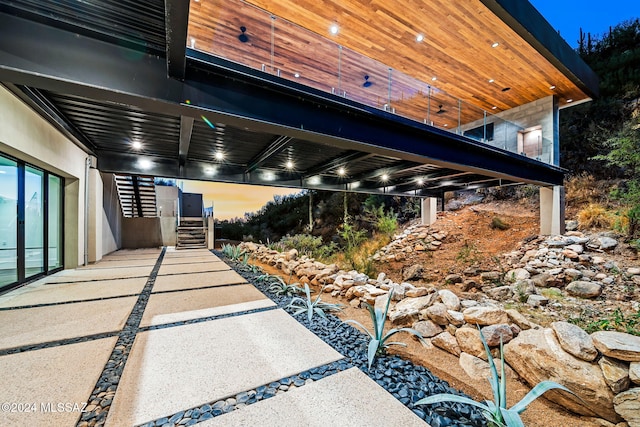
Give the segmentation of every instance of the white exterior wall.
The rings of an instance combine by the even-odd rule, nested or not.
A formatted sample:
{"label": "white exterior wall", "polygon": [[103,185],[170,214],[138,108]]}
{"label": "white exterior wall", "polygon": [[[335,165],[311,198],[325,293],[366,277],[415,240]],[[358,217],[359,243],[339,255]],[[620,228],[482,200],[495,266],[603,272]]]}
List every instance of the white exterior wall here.
{"label": "white exterior wall", "polygon": [[[65,268],[74,268],[84,263],[85,222],[85,161],[88,155],[40,116],[21,100],[0,85],[0,151],[65,178],[64,202],[65,234],[64,239]],[[93,236],[89,236],[90,252],[96,260],[102,258],[102,247],[103,243],[101,217],[97,222],[94,214],[93,221],[89,221],[90,230],[93,230]],[[90,189],[90,203],[93,199],[93,207],[100,205],[98,212],[102,212],[102,181],[98,172],[94,170],[90,180],[94,182]]]}

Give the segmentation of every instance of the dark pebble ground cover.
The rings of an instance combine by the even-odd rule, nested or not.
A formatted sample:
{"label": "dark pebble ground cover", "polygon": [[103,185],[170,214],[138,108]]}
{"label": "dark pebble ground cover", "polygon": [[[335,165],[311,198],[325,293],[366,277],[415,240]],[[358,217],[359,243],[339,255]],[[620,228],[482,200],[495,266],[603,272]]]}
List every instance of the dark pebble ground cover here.
{"label": "dark pebble ground cover", "polygon": [[[468,405],[447,402],[433,405],[414,405],[415,402],[427,396],[440,393],[447,393],[465,396],[465,394],[450,387],[448,383],[436,377],[426,368],[394,355],[378,356],[369,372],[367,357],[368,336],[359,330],[344,322],[332,314],[327,314],[327,320],[315,314],[309,323],[306,312],[294,318],[345,357],[343,360],[304,372],[285,381],[298,381],[297,385],[302,385],[302,381],[309,379],[316,380],[351,367],[357,367],[380,385],[421,418],[434,427],[457,426],[486,426],[486,420],[478,410]],[[291,297],[279,296],[267,290],[269,285],[256,279],[262,273],[255,273],[240,263],[229,260],[220,251],[215,251],[216,254],[280,307],[293,315],[293,310],[286,307],[291,302]],[[276,384],[264,386],[275,394]],[[371,408],[375,411],[375,402],[371,402]]]}

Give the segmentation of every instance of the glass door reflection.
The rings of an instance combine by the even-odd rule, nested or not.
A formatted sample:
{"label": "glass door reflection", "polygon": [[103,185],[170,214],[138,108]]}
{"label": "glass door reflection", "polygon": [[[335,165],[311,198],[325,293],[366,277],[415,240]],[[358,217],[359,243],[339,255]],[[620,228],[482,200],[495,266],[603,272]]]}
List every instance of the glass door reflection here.
{"label": "glass door reflection", "polygon": [[18,258],[17,245],[18,223],[18,167],[17,163],[0,155],[0,289],[5,285],[18,281]]}
{"label": "glass door reflection", "polygon": [[25,237],[25,278],[44,272],[44,205],[43,201],[44,179],[44,172],[29,166],[25,166],[25,217],[24,221]]}

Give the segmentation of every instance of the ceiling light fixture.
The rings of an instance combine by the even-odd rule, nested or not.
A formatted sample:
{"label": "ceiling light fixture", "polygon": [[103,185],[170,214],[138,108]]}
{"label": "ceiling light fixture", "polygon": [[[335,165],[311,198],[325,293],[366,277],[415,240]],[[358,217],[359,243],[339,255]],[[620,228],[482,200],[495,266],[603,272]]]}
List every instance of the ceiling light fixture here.
{"label": "ceiling light fixture", "polygon": [[494,42],[491,46],[493,48],[495,48],[499,46],[499,43],[498,42]]}
{"label": "ceiling light fixture", "polygon": [[384,182],[387,182],[389,179],[389,175],[385,173],[381,176],[381,180]]}
{"label": "ceiling light fixture", "polygon": [[434,81],[438,80],[437,79],[437,77],[433,76],[431,80]]}
{"label": "ceiling light fixture", "polygon": [[557,87],[555,85],[551,85],[549,88],[551,90],[553,90]]}
{"label": "ceiling light fixture", "polygon": [[136,150],[138,150],[142,149],[142,144],[138,141],[133,141],[132,144],[132,148]]}
{"label": "ceiling light fixture", "polygon": [[416,41],[418,42],[422,42],[424,39],[424,35],[422,34],[418,34],[416,37]]}
{"label": "ceiling light fixture", "polygon": [[493,110],[497,109],[497,106],[493,106],[492,109]]}
{"label": "ceiling light fixture", "polygon": [[224,153],[220,151],[217,151],[215,154],[215,159],[219,161],[223,160],[224,158]]}
{"label": "ceiling light fixture", "polygon": [[331,34],[335,35],[338,34],[339,30],[339,28],[337,24],[332,24],[329,29]]}
{"label": "ceiling light fixture", "polygon": [[293,161],[289,160],[288,160],[285,165],[288,170],[292,170],[294,168],[294,164]]}
{"label": "ceiling light fixture", "polygon": [[300,76],[300,74],[299,73],[295,73],[294,76],[295,78],[299,78]]}
{"label": "ceiling light fixture", "polygon": [[573,102],[573,99],[567,99],[567,101],[565,102],[569,103]]}
{"label": "ceiling light fixture", "polygon": [[494,83],[495,80],[493,79],[489,79],[488,82],[490,83]]}
{"label": "ceiling light fixture", "polygon": [[340,176],[344,176],[346,175],[346,171],[344,167],[340,167],[337,171],[337,174]]}
{"label": "ceiling light fixture", "polygon": [[418,178],[417,180],[417,184],[421,186],[424,184],[424,180],[422,178]]}
{"label": "ceiling light fixture", "polygon": [[444,127],[448,127],[448,124],[444,124]]}
{"label": "ceiling light fixture", "polygon": [[191,37],[190,40],[190,46],[191,48],[195,48],[196,39],[193,37]]}
{"label": "ceiling light fixture", "polygon": [[153,164],[152,163],[150,160],[146,159],[140,159],[138,162],[138,164],[139,168],[143,170],[147,170],[151,168]]}

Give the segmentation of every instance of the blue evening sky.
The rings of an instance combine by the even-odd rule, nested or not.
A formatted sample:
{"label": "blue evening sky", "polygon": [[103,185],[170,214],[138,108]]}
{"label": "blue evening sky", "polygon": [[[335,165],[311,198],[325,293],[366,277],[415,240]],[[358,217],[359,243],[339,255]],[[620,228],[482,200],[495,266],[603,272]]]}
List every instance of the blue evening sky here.
{"label": "blue evening sky", "polygon": [[609,27],[612,27],[623,21],[635,18],[640,18],[640,0],[529,0],[532,5],[541,13],[554,29],[559,30],[562,37],[573,47],[577,47],[579,36],[579,30],[582,26],[584,33],[589,32],[593,35],[600,36],[609,31]]}

